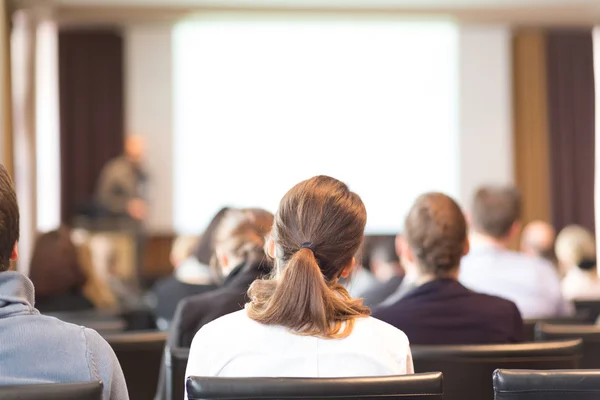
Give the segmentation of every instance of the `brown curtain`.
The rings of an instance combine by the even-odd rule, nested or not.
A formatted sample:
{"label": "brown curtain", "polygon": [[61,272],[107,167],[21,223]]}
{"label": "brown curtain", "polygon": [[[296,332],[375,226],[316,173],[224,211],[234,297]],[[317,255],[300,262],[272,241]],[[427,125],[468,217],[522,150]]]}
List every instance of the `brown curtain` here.
{"label": "brown curtain", "polygon": [[92,200],[97,179],[104,164],[110,159],[122,153],[124,136],[123,51],[123,36],[116,30],[64,30],[59,33],[59,75],[61,134],[61,213],[63,222],[69,222],[80,206],[87,204]]}
{"label": "brown curtain", "polygon": [[523,201],[522,221],[526,223],[536,220],[551,221],[550,202],[549,161],[549,137],[546,80],[546,45],[544,33],[540,29],[517,30],[513,37],[513,84],[515,179],[518,187],[522,191]]}
{"label": "brown curtain", "polygon": [[550,30],[547,35],[547,78],[550,134],[550,168],[552,203],[552,219],[556,228],[560,229],[569,224],[580,224],[594,231],[594,172],[595,138],[595,96],[592,30]]}

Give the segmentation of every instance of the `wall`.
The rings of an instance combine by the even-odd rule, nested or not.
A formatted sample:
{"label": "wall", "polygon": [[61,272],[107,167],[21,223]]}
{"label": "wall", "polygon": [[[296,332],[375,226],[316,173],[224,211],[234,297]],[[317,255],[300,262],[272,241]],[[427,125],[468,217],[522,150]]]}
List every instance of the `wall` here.
{"label": "wall", "polygon": [[460,54],[459,61],[460,129],[460,199],[464,206],[468,206],[470,199],[479,185],[487,183],[507,184],[514,183],[512,129],[511,37],[511,31],[507,25],[463,25],[460,29],[459,38]]}
{"label": "wall", "polygon": [[148,220],[148,229],[154,233],[172,232],[173,216],[172,188],[173,166],[173,149],[172,145],[173,123],[172,47],[171,38],[172,29],[171,25],[133,25],[126,28],[124,33],[125,47],[125,98],[126,132],[139,134],[145,137],[147,142],[147,162],[151,180],[151,205]]}

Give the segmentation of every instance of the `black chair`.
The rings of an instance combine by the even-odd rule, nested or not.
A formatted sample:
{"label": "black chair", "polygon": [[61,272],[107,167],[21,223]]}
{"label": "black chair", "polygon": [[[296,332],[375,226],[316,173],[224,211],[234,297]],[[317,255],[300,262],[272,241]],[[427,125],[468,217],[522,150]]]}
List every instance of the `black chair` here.
{"label": "black chair", "polygon": [[69,383],[35,384],[29,385],[7,386],[0,386],[0,399],[5,400],[54,400],[58,399],[63,400],[102,400],[103,383],[99,382]]}
{"label": "black chair", "polygon": [[536,340],[541,341],[549,341],[575,339],[579,338],[583,340],[583,345],[582,350],[583,358],[581,364],[581,368],[586,369],[600,369],[600,327],[593,325],[555,325],[541,323],[536,328]]}
{"label": "black chair", "polygon": [[528,319],[523,321],[524,327],[524,331],[523,342],[531,342],[535,341],[535,327],[540,323],[546,323],[560,325],[566,325],[585,324],[589,323],[589,315],[588,311],[582,311],[571,317],[552,318],[538,319]]}
{"label": "black chair", "polygon": [[574,369],[579,367],[581,347],[581,339],[563,342],[489,345],[411,346],[415,370],[417,372],[441,371],[444,375],[444,391],[446,400],[493,400],[492,374],[497,368],[518,369]]}
{"label": "black chair", "polygon": [[189,400],[214,399],[240,400],[245,399],[354,399],[370,399],[443,400],[443,382],[442,373],[435,373],[382,377],[334,378],[236,378],[192,377],[188,378],[186,385]]}
{"label": "black chair", "polygon": [[584,370],[558,370],[554,371],[508,370],[501,369],[494,372],[493,381],[495,400],[596,400],[600,398],[600,371]]}
{"label": "black chair", "polygon": [[584,314],[588,317],[585,322],[591,323],[595,323],[600,315],[600,300],[593,301],[593,300],[586,301],[580,300],[576,300],[574,303],[576,310],[578,314]]}
{"label": "black chair", "polygon": [[178,400],[184,398],[184,383],[186,379],[185,373],[186,371],[190,348],[185,348],[171,347],[167,345],[165,348],[165,363],[166,369],[165,374],[166,400]]}
{"label": "black chair", "polygon": [[150,332],[128,332],[117,334],[105,335],[104,337],[113,349],[123,370],[126,381],[129,394],[130,400],[148,400],[154,398],[156,387],[156,383],[158,380],[167,333],[163,332],[152,331]]}

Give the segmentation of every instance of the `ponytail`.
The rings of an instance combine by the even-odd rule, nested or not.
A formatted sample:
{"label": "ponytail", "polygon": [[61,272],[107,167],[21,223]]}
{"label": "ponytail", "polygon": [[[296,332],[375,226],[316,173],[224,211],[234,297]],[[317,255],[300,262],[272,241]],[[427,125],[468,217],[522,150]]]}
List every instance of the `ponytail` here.
{"label": "ponytail", "polygon": [[370,309],[362,304],[362,299],[352,299],[346,290],[337,281],[329,282],[324,278],[312,248],[301,248],[293,254],[286,264],[278,279],[266,280],[256,280],[250,287],[248,293],[251,301],[247,306],[247,313],[250,318],[258,322],[268,325],[278,325],[286,327],[298,334],[326,338],[341,338],[346,337],[351,333],[354,323],[354,318],[370,316]]}

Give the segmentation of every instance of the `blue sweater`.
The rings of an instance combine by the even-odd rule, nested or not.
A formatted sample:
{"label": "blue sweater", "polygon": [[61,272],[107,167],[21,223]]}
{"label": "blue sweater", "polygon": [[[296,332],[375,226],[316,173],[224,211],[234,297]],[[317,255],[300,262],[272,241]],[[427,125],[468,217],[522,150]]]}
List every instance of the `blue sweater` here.
{"label": "blue sweater", "polygon": [[32,282],[25,276],[17,272],[8,271],[0,273],[0,385],[17,385],[47,383],[62,383],[92,381],[102,381],[104,385],[103,400],[128,400],[128,395],[125,380],[119,363],[111,347],[96,331],[64,322],[52,317],[41,315],[34,307],[34,288]]}

